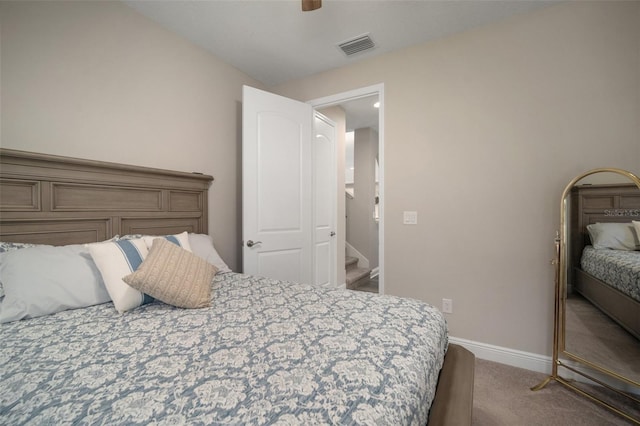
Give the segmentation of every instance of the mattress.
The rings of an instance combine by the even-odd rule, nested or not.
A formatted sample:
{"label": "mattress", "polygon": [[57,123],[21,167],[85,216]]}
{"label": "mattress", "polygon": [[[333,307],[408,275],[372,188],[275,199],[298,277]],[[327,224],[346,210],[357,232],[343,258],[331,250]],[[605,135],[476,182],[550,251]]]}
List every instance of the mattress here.
{"label": "mattress", "polygon": [[632,251],[601,249],[596,249],[591,246],[586,246],[583,252],[581,260],[581,268],[586,272],[620,291],[635,300],[640,302],[640,251]]}
{"label": "mattress", "polygon": [[301,424],[425,425],[448,343],[446,323],[438,310],[420,301],[335,289],[327,289],[225,272],[215,276],[211,308],[185,310],[156,302],[119,315],[111,303],[0,325],[0,424],[205,424],[212,425]]}

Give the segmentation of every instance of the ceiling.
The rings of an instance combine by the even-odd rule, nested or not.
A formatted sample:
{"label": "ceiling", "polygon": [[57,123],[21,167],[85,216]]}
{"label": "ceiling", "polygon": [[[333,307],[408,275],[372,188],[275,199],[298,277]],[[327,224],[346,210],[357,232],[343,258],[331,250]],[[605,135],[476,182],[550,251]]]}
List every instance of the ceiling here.
{"label": "ceiling", "polygon": [[[163,1],[125,0],[125,3],[165,27],[183,36],[269,87],[331,69],[347,65],[359,60],[442,37],[552,4],[554,1],[532,0],[423,0],[417,1],[395,0],[324,0],[321,9],[302,13],[300,0],[167,0]],[[374,49],[348,57],[338,48],[337,44],[367,33],[376,45]]]}
{"label": "ceiling", "polygon": [[378,100],[378,95],[372,95],[370,96],[364,97],[343,102],[339,105],[345,110],[346,122],[346,131],[352,131],[357,129],[370,127],[377,131],[379,131],[378,115],[379,111],[374,105]]}
{"label": "ceiling", "polygon": [[[123,0],[126,4],[170,30],[181,35],[269,87],[353,63],[357,61],[473,28],[556,3],[556,1],[526,0],[324,0],[322,8],[311,12],[301,12],[301,0]],[[374,97],[350,101],[340,104],[346,111],[347,130],[368,127],[378,130],[378,110],[373,107]],[[336,45],[367,33],[376,45],[373,49],[347,57]]]}

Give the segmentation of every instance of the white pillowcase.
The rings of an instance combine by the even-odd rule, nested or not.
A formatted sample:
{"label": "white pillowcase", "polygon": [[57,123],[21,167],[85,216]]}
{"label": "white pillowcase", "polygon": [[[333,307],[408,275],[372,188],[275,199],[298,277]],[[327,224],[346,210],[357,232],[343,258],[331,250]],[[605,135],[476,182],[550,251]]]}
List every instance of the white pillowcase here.
{"label": "white pillowcase", "polygon": [[152,299],[125,283],[122,278],[136,270],[144,259],[148,252],[147,245],[143,239],[135,240],[122,240],[111,242],[88,244],[87,247],[93,259],[101,274],[110,297],[117,311],[122,313],[152,301]]}
{"label": "white pillowcase", "polygon": [[180,233],[180,234],[161,236],[143,236],[142,238],[145,242],[149,251],[153,244],[153,240],[157,238],[163,238],[181,247],[186,250],[191,252],[190,240],[187,232]]}
{"label": "white pillowcase", "polygon": [[0,280],[3,284],[5,295],[0,304],[0,322],[8,322],[26,318],[32,318],[51,314],[56,312],[110,302],[110,297],[106,290],[100,273],[90,256],[88,250],[82,245],[73,245],[56,247],[47,245],[39,245],[10,251],[0,254]]}
{"label": "white pillowcase", "polygon": [[588,225],[587,228],[593,247],[597,249],[605,249],[624,250],[631,251],[640,249],[640,242],[633,223],[628,222],[624,223],[597,223]]}
{"label": "white pillowcase", "polygon": [[227,272],[231,272],[231,270],[218,254],[213,244],[211,236],[204,234],[198,234],[190,233],[188,236],[192,252],[209,263],[215,266],[219,273]]}
{"label": "white pillowcase", "polygon": [[[37,244],[24,243],[4,242],[0,242],[0,253],[17,250],[19,249],[31,247],[35,247]],[[1,280],[0,283],[0,303],[4,295],[4,289]]]}
{"label": "white pillowcase", "polygon": [[87,245],[93,259],[101,274],[108,292],[117,311],[121,313],[131,310],[144,304],[152,302],[153,298],[129,286],[122,278],[136,271],[145,258],[155,238],[164,238],[190,251],[187,231],[180,234],[161,237],[157,236],[147,236],[137,239],[120,239],[116,241],[91,244]]}

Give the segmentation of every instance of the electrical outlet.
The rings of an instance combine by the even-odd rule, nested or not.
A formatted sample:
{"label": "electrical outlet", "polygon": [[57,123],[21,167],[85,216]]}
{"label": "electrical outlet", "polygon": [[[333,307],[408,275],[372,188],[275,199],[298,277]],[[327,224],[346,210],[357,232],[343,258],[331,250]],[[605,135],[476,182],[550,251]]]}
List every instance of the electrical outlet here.
{"label": "electrical outlet", "polygon": [[442,302],[442,312],[452,314],[453,312],[453,303],[452,299],[444,299],[443,297]]}

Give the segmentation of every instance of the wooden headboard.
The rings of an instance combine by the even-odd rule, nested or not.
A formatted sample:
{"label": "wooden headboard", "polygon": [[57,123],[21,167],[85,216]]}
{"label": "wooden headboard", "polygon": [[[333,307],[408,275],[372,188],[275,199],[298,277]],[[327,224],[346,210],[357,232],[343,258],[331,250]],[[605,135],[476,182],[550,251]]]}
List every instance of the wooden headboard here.
{"label": "wooden headboard", "polygon": [[56,156],[4,149],[0,149],[0,241],[61,245],[102,241],[116,235],[135,234],[161,235],[183,232],[207,233],[207,192],[213,178],[207,175],[180,172]]}
{"label": "wooden headboard", "polygon": [[591,244],[586,226],[594,223],[629,222],[640,219],[640,190],[634,183],[625,184],[583,185],[575,186],[571,191],[570,214],[570,239],[569,276],[573,277],[573,268],[579,266],[582,253],[585,246]]}

